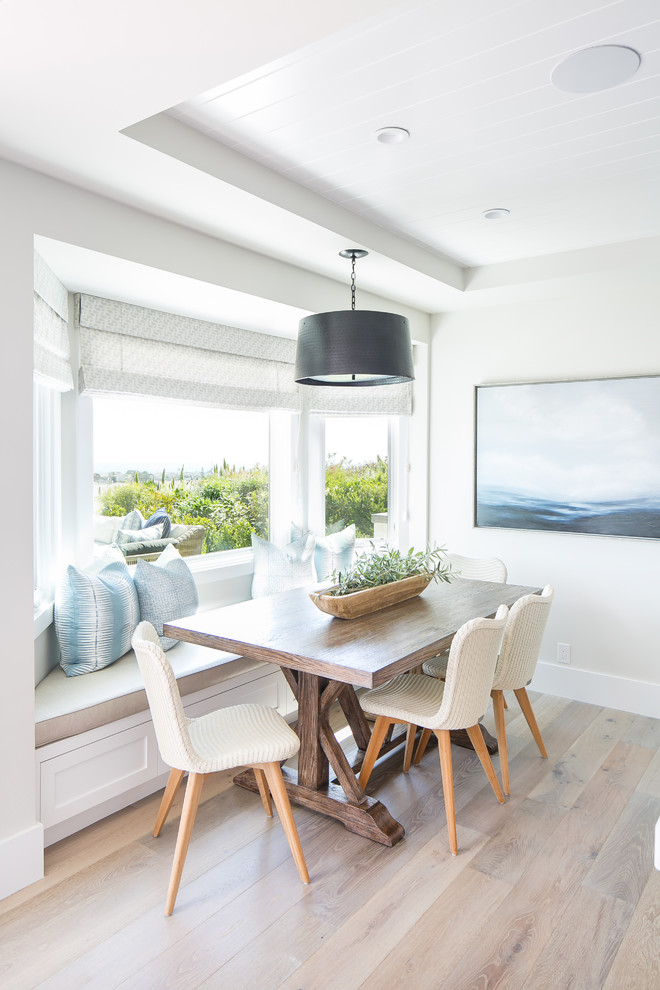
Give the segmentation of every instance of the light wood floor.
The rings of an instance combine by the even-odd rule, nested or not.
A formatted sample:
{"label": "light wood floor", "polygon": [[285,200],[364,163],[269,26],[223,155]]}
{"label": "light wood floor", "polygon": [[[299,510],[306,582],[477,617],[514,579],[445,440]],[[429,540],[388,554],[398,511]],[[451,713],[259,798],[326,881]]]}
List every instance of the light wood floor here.
{"label": "light wood floor", "polygon": [[0,985],[4,988],[140,988],[295,990],[494,990],[657,990],[660,986],[660,874],[652,866],[653,826],[660,814],[660,721],[546,696],[531,696],[550,756],[542,761],[513,698],[507,713],[512,795],[504,807],[499,806],[473,753],[453,747],[459,856],[449,855],[437,749],[430,746],[420,766],[402,775],[400,749],[375,770],[369,787],[406,827],[406,838],[392,850],[372,843],[309,811],[294,809],[312,881],[309,887],[300,883],[279,822],[264,818],[258,796],[232,786],[230,773],[207,782],[173,917],[162,916],[181,801],[157,841],[150,834],[160,795],[145,800],[47,849],[46,879],[0,903]]}

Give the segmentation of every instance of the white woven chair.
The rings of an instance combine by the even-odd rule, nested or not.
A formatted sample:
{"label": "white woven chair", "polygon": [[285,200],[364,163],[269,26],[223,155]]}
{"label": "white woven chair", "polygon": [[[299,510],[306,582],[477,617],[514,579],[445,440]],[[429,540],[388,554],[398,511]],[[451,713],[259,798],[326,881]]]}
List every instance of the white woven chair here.
{"label": "white woven chair", "polygon": [[[498,558],[472,558],[450,553],[446,555],[446,559],[451,565],[452,573],[462,578],[500,583],[506,583],[507,577],[507,569],[504,563]],[[448,656],[448,650],[436,657],[432,658],[423,664],[422,671],[428,675],[444,679]]]}
{"label": "white woven chair", "polygon": [[366,692],[360,698],[360,704],[366,712],[377,716],[359,778],[360,785],[365,789],[389,726],[398,723],[428,728],[438,739],[450,848],[453,855],[457,854],[450,730],[466,729],[499,802],[504,804],[504,798],[492,765],[478,722],[487,708],[500,644],[508,610],[503,604],[494,619],[477,618],[465,623],[456,633],[451,645],[445,681],[418,674],[402,674],[382,686]]}
{"label": "white woven chair", "polygon": [[491,695],[493,703],[503,789],[509,795],[509,774],[504,710],[505,706],[503,690],[513,690],[543,758],[547,758],[547,752],[530,703],[526,688],[533,676],[538,659],[542,640],[554,594],[553,588],[548,584],[540,595],[532,594],[522,597],[511,607],[503,636],[500,654],[496,668]]}
{"label": "white woven chair", "polygon": [[164,761],[172,767],[153,830],[154,838],[159,835],[168,815],[184,773],[189,772],[166,903],[166,917],[172,914],[205,777],[212,773],[240,766],[253,767],[266,815],[272,816],[271,793],[273,798],[301,879],[305,883],[309,883],[309,877],[279,763],[295,755],[300,747],[299,738],[275,710],[261,705],[248,704],[218,710],[197,718],[186,718],[177,684],[168,659],[161,647],[157,633],[151,623],[143,621],[137,626],[132,642],[144,682],[161,755]]}

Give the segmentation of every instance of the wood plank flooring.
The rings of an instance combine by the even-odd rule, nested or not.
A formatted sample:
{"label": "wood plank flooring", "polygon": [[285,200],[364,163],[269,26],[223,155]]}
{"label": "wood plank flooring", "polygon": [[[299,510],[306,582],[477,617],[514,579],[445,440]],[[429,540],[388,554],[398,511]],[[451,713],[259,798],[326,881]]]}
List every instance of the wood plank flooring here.
{"label": "wood plank flooring", "polygon": [[[279,821],[264,818],[259,796],[231,785],[233,773],[217,774],[205,787],[173,917],[164,918],[163,910],[181,804],[180,796],[159,840],[150,835],[161,794],[148,798],[46,850],[46,879],[0,903],[0,984],[4,990],[97,990],[166,988],[220,990],[400,990],[658,990],[660,986],[660,872],[653,869],[653,829],[660,812],[660,721],[547,696],[531,696],[550,759],[542,760],[513,696],[506,711],[512,794],[504,806],[498,805],[474,753],[453,747],[459,856],[449,854],[437,748],[430,745],[420,766],[401,774],[402,747],[376,766],[368,790],[379,795],[406,830],[406,838],[391,850],[348,832],[338,823],[297,807],[294,811],[312,882],[301,885]],[[493,730],[492,711],[484,723]]]}

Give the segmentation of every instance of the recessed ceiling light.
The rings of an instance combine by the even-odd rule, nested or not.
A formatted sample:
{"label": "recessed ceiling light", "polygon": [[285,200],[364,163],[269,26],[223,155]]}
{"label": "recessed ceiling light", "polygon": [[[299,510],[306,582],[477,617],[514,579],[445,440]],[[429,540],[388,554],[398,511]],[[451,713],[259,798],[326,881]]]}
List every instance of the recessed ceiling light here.
{"label": "recessed ceiling light", "polygon": [[404,142],[410,138],[410,132],[403,127],[391,126],[378,129],[375,133],[377,141],[386,144],[396,144]]}
{"label": "recessed ceiling light", "polygon": [[502,219],[510,215],[510,210],[503,208],[494,208],[486,210],[482,213],[483,218],[489,220],[497,220]]}
{"label": "recessed ceiling light", "polygon": [[556,88],[569,93],[590,93],[608,89],[624,82],[634,75],[641,63],[641,58],[638,52],[629,47],[614,45],[602,45],[581,50],[571,55],[559,64],[552,73],[551,79]]}

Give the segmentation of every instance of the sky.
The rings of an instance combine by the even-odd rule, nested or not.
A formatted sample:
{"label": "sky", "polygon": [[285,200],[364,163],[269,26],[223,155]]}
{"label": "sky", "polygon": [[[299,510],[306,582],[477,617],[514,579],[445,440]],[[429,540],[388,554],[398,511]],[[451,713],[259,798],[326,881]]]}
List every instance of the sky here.
{"label": "sky", "polygon": [[[183,464],[186,471],[210,471],[215,463],[221,464],[224,458],[231,465],[247,467],[268,462],[268,417],[266,413],[239,412],[153,399],[108,396],[93,398],[95,472],[138,470],[159,474],[163,471],[178,471]],[[377,452],[384,458],[387,454],[387,417],[333,418],[328,419],[326,450],[343,455],[356,464],[374,459]]]}
{"label": "sky", "polygon": [[576,502],[618,500],[622,498],[660,496],[660,377],[484,387],[478,389],[478,444],[477,467],[480,488],[502,488],[537,497]]}

